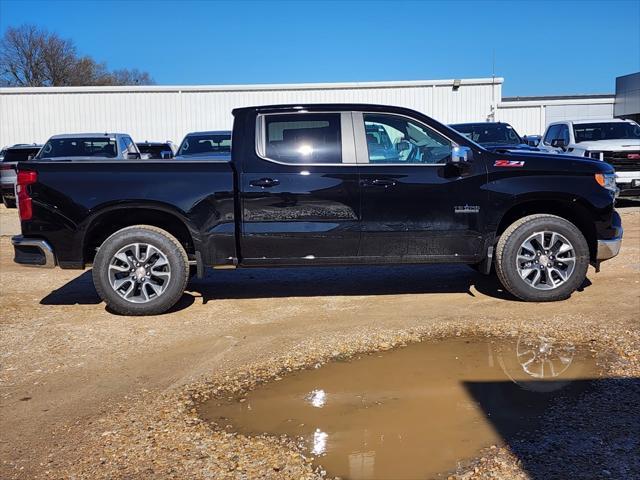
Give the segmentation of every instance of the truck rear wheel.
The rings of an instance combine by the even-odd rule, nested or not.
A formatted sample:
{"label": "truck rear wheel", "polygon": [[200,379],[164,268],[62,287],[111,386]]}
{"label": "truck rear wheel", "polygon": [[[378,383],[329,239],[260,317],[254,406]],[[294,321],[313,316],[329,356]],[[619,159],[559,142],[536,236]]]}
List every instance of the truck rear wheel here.
{"label": "truck rear wheel", "polygon": [[163,313],[172,307],[182,296],[189,277],[189,266],[187,254],[178,240],[166,231],[156,227],[145,225],[136,225],[119,230],[106,239],[98,250],[93,265],[93,280],[97,292],[111,310],[124,315],[151,315]]}
{"label": "truck rear wheel", "polygon": [[521,218],[507,228],[501,236],[496,246],[495,266],[498,277],[503,286],[511,293],[522,300],[542,302],[562,300],[568,298],[584,281],[590,261],[590,254],[586,239],[577,227],[567,220],[557,216],[545,214],[537,214]]}

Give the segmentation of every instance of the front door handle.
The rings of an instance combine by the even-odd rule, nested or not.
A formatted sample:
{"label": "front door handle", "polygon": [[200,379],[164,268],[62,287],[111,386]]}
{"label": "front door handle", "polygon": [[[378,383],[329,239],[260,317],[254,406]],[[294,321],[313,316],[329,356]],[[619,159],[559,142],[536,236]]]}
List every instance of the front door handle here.
{"label": "front door handle", "polygon": [[260,178],[262,179],[254,180],[250,181],[249,185],[253,187],[268,188],[279,185],[279,180],[270,178]]}
{"label": "front door handle", "polygon": [[362,182],[362,186],[367,187],[373,186],[382,187],[386,188],[395,186],[397,182],[393,180],[387,179],[374,179],[370,180],[365,180]]}

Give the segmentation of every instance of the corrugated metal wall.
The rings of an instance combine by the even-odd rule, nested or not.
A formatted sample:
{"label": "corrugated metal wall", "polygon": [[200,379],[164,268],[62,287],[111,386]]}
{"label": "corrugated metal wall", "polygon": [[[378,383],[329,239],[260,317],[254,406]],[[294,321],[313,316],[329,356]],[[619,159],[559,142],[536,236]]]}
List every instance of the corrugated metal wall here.
{"label": "corrugated metal wall", "polygon": [[484,121],[492,111],[492,105],[500,101],[503,78],[498,78],[490,79],[462,79],[459,88],[454,89],[453,80],[404,82],[251,86],[223,87],[105,87],[0,89],[0,145],[19,143],[45,142],[51,135],[62,133],[91,132],[127,132],[137,141],[154,141],[170,139],[178,143],[187,132],[201,130],[217,130],[232,129],[232,108],[263,104],[347,102],[384,104],[408,107],[425,113],[445,123],[476,121]]}
{"label": "corrugated metal wall", "polygon": [[511,124],[520,135],[531,135],[542,134],[549,123],[561,120],[596,118],[613,118],[615,96],[605,98],[570,98],[565,100],[559,99],[528,101],[511,101],[499,103],[497,109],[496,120]]}

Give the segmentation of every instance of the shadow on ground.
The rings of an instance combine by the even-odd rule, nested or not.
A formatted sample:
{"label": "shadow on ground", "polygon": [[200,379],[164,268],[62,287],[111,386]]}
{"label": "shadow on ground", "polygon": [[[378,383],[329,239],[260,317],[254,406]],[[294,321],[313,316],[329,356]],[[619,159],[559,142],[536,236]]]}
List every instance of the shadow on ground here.
{"label": "shadow on ground", "polygon": [[[533,480],[564,479],[640,478],[640,415],[637,408],[640,403],[640,378],[611,378],[609,379],[575,380],[561,390],[551,393],[539,393],[526,390],[511,382],[464,382],[466,389],[479,404],[489,421],[521,462],[523,467]],[[531,407],[526,416],[514,417],[513,411],[522,411],[522,404]]]}
{"label": "shadow on ground", "polygon": [[[516,301],[517,299],[504,290],[495,277],[482,275],[463,265],[409,265],[401,266],[260,268],[215,271],[210,269],[203,279],[192,279],[187,287],[188,292],[169,313],[189,307],[199,294],[204,304],[211,300],[228,299],[276,298],[330,296],[334,295],[345,296],[447,293],[464,293],[475,296],[472,288],[485,295],[495,298]],[[98,304],[100,300],[93,285],[91,271],[87,271],[43,298],[40,303],[46,305]],[[580,290],[589,286],[591,282],[587,278]]]}

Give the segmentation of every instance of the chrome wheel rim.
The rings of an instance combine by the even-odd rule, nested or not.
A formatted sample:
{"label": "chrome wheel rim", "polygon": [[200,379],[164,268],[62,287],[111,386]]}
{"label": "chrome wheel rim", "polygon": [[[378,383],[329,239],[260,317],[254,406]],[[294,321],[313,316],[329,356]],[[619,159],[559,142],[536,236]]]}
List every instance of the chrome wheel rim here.
{"label": "chrome wheel rim", "polygon": [[575,346],[571,343],[556,342],[554,338],[541,336],[530,338],[525,338],[521,336],[518,340],[516,350],[518,361],[526,374],[537,379],[552,378],[560,376],[568,369],[572,362],[575,354]]}
{"label": "chrome wheel rim", "polygon": [[171,280],[171,270],[167,257],[161,250],[154,246],[146,243],[133,243],[121,248],[110,260],[108,272],[110,285],[119,296],[132,303],[145,303],[160,297],[166,290]]}
{"label": "chrome wheel rim", "polygon": [[518,251],[516,262],[517,271],[523,281],[530,286],[539,290],[549,290],[557,288],[564,284],[571,276],[575,269],[576,259],[574,247],[564,235],[551,231],[534,232],[522,243]]}

